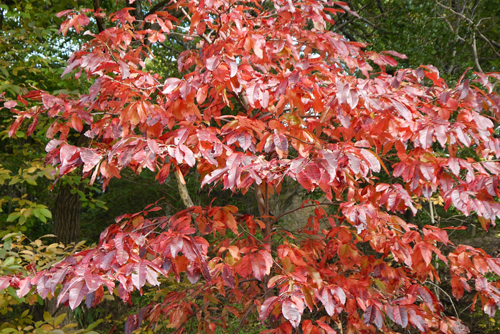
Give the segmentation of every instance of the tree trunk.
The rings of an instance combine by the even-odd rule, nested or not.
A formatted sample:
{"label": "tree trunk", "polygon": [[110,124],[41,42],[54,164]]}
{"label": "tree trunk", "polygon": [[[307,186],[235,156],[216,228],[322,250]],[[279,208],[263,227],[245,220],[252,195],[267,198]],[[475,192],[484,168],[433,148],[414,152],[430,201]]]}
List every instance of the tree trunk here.
{"label": "tree trunk", "polygon": [[[265,229],[262,231],[264,240],[264,244],[269,245],[269,251],[272,252],[273,245],[272,244],[272,229],[273,221],[270,217],[269,212],[269,201],[268,184],[264,182],[264,193],[261,189],[259,185],[255,184],[255,192],[256,200],[258,205],[259,213],[265,225]],[[270,297],[275,295],[274,288],[269,288],[268,285],[269,279],[271,278],[272,274],[264,276],[262,283],[263,284],[265,297],[264,300]],[[280,326],[280,320],[275,321],[270,316],[268,320],[270,328],[275,329]]]}
{"label": "tree trunk", "polygon": [[[71,191],[74,188],[68,183],[61,183],[56,202],[54,213],[54,233],[57,237],[59,241],[66,245],[70,243],[80,241],[80,229],[81,207],[80,195],[77,193],[72,194]],[[77,189],[83,191],[84,187],[84,183],[80,183]]]}
{"label": "tree trunk", "polygon": [[[81,231],[80,232],[81,206],[80,196],[76,191],[73,195],[70,190],[74,189],[70,183],[62,183],[61,181],[59,188],[53,213],[54,223],[53,230],[58,239],[58,241],[66,245],[80,241]],[[61,322],[61,326],[67,325],[71,322],[72,312],[68,307],[57,307],[56,302],[56,297],[51,298],[53,299],[47,301],[47,310],[54,318],[66,312],[66,318]],[[84,192],[84,183],[80,182],[76,189]]]}

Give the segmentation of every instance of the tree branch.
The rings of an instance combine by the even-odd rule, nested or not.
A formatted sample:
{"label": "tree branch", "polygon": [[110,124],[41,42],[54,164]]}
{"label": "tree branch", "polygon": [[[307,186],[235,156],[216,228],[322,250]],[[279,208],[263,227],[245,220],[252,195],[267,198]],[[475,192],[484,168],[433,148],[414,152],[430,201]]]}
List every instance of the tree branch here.
{"label": "tree branch", "polygon": [[198,308],[195,312],[191,314],[181,326],[175,330],[172,334],[176,334],[181,332],[184,327],[192,317],[193,317],[198,313],[204,309],[204,308],[210,304],[210,302],[206,302],[206,303]]}
{"label": "tree branch", "polygon": [[176,179],[177,183],[179,192],[179,194],[184,205],[188,208],[195,206],[190,196],[184,179],[181,175],[181,172],[178,168],[175,173],[174,172]]}
{"label": "tree branch", "polygon": [[149,11],[146,16],[154,14],[157,11],[163,7],[169,2],[172,0],[163,0],[153,6]]}
{"label": "tree branch", "polygon": [[237,328],[233,331],[233,334],[235,334],[239,333],[239,331],[243,324],[245,319],[247,318],[251,311],[255,308],[255,304],[252,304],[247,310],[244,315],[241,319],[239,324]]}
{"label": "tree branch", "polygon": [[472,39],[472,45],[473,53],[475,61],[477,67],[480,72],[484,72],[483,71],[479,63],[477,51],[476,45],[476,41],[475,32],[473,32]]}
{"label": "tree branch", "polygon": [[467,21],[473,28],[482,39],[487,42],[487,43],[498,58],[500,58],[500,53],[496,50],[494,45],[493,45],[492,41],[482,34],[480,30],[478,28],[478,24],[475,24],[472,19],[471,19],[460,13],[449,7],[444,5],[440,1],[436,0],[436,4],[441,7],[449,11],[459,17]]}
{"label": "tree branch", "polygon": [[294,209],[288,211],[276,217],[276,220],[278,220],[286,215],[287,215],[296,211],[300,210],[304,208],[309,207],[325,206],[338,205],[338,203],[321,203],[319,204],[313,204],[301,206]]}
{"label": "tree branch", "polygon": [[[99,33],[103,32],[106,28],[105,22],[104,22],[103,18],[95,16]],[[94,12],[94,13],[100,10],[100,0],[93,0]]]}

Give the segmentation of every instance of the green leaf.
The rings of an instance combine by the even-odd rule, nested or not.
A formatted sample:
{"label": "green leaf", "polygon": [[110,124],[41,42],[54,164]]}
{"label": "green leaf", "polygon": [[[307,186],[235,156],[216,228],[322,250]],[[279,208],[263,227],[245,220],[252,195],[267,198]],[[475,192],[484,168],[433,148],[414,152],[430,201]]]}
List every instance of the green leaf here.
{"label": "green leaf", "polygon": [[13,287],[9,286],[7,289],[8,294],[12,296],[14,299],[20,303],[23,303],[25,301],[25,297],[21,298],[18,297],[16,292]]}
{"label": "green leaf", "polygon": [[11,222],[19,218],[20,216],[21,218],[21,213],[17,212],[14,212],[10,214],[7,219],[7,222]]}
{"label": "green leaf", "polygon": [[[22,181],[20,177],[17,175],[16,175],[10,180],[9,185],[13,185],[19,183],[21,181]],[[15,134],[17,135],[19,132],[19,131]]]}
{"label": "green leaf", "polygon": [[14,263],[15,259],[14,257],[9,257],[4,261],[3,266],[7,267]]}
{"label": "green leaf", "polygon": [[0,71],[5,75],[5,78],[9,77],[9,73],[7,71],[4,67],[0,67]]}
{"label": "green leaf", "polygon": [[92,330],[93,329],[101,323],[103,322],[103,319],[100,319],[90,325],[85,329],[90,330]]}
{"label": "green leaf", "polygon": [[42,215],[48,218],[52,218],[52,214],[51,213],[48,209],[43,208],[39,210]]}

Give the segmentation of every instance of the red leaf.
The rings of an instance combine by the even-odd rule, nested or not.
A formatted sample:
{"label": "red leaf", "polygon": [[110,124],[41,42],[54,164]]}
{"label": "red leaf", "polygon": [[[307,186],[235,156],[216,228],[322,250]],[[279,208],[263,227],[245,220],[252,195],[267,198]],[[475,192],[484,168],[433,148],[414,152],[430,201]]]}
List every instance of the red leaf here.
{"label": "red leaf", "polygon": [[486,260],[488,264],[490,267],[491,271],[495,272],[499,277],[500,275],[500,266],[498,262],[497,263],[498,259],[488,258]]}
{"label": "red leaf", "polygon": [[365,324],[369,324],[373,323],[380,329],[382,328],[383,322],[381,314],[379,310],[376,306],[372,305],[371,305],[367,307],[363,316],[363,320]]}
{"label": "red leaf", "polygon": [[408,311],[410,321],[416,328],[422,332],[426,332],[428,328],[426,323],[424,319],[418,314],[417,313],[413,308],[409,308]]}
{"label": "red leaf", "polygon": [[129,315],[127,319],[124,326],[125,334],[132,334],[134,330],[138,329],[140,326],[139,322],[138,321],[137,315]]}
{"label": "red leaf", "polygon": [[307,174],[304,172],[300,172],[297,176],[297,180],[302,187],[308,191],[312,191],[314,188],[314,186],[311,181]]}
{"label": "red leaf", "polygon": [[31,136],[35,130],[38,123],[38,115],[36,115],[33,117],[33,121],[28,127],[26,135],[29,136]]}
{"label": "red leaf", "polygon": [[190,266],[189,266],[186,271],[187,277],[189,281],[191,284],[195,284],[198,281],[201,274],[201,272],[199,268],[198,267]]}
{"label": "red leaf", "polygon": [[418,290],[419,294],[432,312],[436,311],[435,310],[434,304],[434,300],[431,293],[428,288],[420,286],[418,286]]}
{"label": "red leaf", "polygon": [[327,334],[334,334],[338,333],[329,326],[329,325],[322,321],[318,321],[320,320],[316,321],[316,322],[320,328],[321,327],[324,331],[325,330]]}
{"label": "red leaf", "polygon": [[28,277],[21,280],[20,279],[19,285],[19,289],[17,292],[17,296],[20,298],[24,297],[30,290],[32,285],[31,284],[31,278]]}
{"label": "red leaf", "polygon": [[17,105],[17,101],[13,100],[9,101],[8,101],[4,103],[4,107],[10,109],[16,106]]}
{"label": "red leaf", "polygon": [[430,249],[430,245],[425,242],[420,242],[418,245],[418,247],[421,253],[426,265],[428,266],[432,260],[432,250]]}
{"label": "red leaf", "polygon": [[235,277],[233,271],[231,267],[227,265],[223,265],[222,273],[222,277],[226,285],[230,287],[231,288],[235,288]]}
{"label": "red leaf", "polygon": [[135,287],[139,290],[145,285],[146,279],[146,262],[144,261],[140,261],[140,262],[135,264],[134,267],[134,271],[131,276],[132,282]]}
{"label": "red leaf", "polygon": [[373,152],[365,149],[362,149],[361,152],[366,161],[368,161],[369,165],[370,165],[370,169],[377,173],[380,172],[381,168],[381,167],[378,156]]}
{"label": "red leaf", "polygon": [[394,106],[399,113],[405,120],[410,121],[412,120],[412,115],[410,111],[407,107],[398,101],[396,100],[392,100]]}
{"label": "red leaf", "polygon": [[89,171],[93,169],[100,161],[102,157],[100,154],[95,153],[92,149],[88,149],[82,148],[80,152],[80,156],[85,165],[84,166],[84,173]]}
{"label": "red leaf", "polygon": [[403,59],[407,59],[407,56],[403,54],[393,51],[383,51],[380,53],[384,53],[389,54],[396,57]]}
{"label": "red leaf", "polygon": [[295,303],[288,299],[287,299],[283,301],[282,307],[282,311],[284,318],[288,320],[292,325],[295,329],[299,326],[301,318],[301,313]]}
{"label": "red leaf", "polygon": [[220,58],[221,57],[215,56],[214,57],[208,58],[206,61],[206,68],[210,71],[212,71],[216,69],[219,64]]}
{"label": "red leaf", "polygon": [[273,138],[275,146],[281,151],[283,152],[287,152],[288,150],[288,142],[287,137],[275,130],[274,138]]}
{"label": "red leaf", "polygon": [[155,178],[155,180],[158,180],[159,184],[163,184],[167,178],[169,174],[170,167],[170,163],[166,163],[168,164],[164,164],[158,173]]}
{"label": "red leaf", "polygon": [[184,244],[183,239],[181,236],[174,236],[176,237],[172,237],[169,244],[170,244],[170,251],[171,255],[175,258],[179,252],[183,249]]}
{"label": "red leaf", "polygon": [[114,239],[115,247],[117,251],[116,252],[116,258],[117,262],[121,265],[125,264],[128,260],[129,256],[128,252],[124,249],[124,238],[123,233],[117,233]]}
{"label": "red leaf", "polygon": [[61,18],[59,17],[65,16],[70,13],[74,11],[70,9],[71,10],[66,10],[56,13],[55,16]]}
{"label": "red leaf", "polygon": [[272,311],[275,306],[278,302],[278,298],[277,296],[273,296],[268,298],[267,298],[262,305],[260,310],[259,313],[259,317],[262,322],[264,322]]}
{"label": "red leaf", "polygon": [[130,73],[130,69],[128,64],[123,61],[119,61],[120,72],[122,76],[122,79],[127,79],[129,77]]}
{"label": "red leaf", "polygon": [[77,306],[79,306],[84,297],[88,292],[88,290],[84,280],[81,278],[75,282],[69,290],[69,304],[70,308],[74,310]]}
{"label": "red leaf", "polygon": [[95,274],[93,274],[89,271],[86,271],[84,275],[85,282],[87,286],[89,293],[96,291],[101,285],[100,284],[100,276]]}
{"label": "red leaf", "polygon": [[461,299],[464,293],[464,289],[459,277],[457,276],[453,276],[453,277],[451,280],[452,293],[454,297],[458,300]]}
{"label": "red leaf", "polygon": [[9,137],[12,137],[17,131],[19,127],[23,121],[25,117],[26,116],[18,116],[16,120],[14,122],[10,128],[8,133]]}
{"label": "red leaf", "polygon": [[8,288],[10,285],[10,277],[6,276],[2,277],[0,277],[0,290],[2,290]]}
{"label": "red leaf", "polygon": [[225,222],[228,228],[229,228],[236,234],[238,234],[238,226],[236,221],[233,216],[230,212],[226,212],[225,215],[226,222],[225,220]]}
{"label": "red leaf", "polygon": [[404,328],[408,325],[408,314],[405,307],[400,306],[396,306],[391,309],[388,314],[393,321],[397,324]]}
{"label": "red leaf", "polygon": [[165,81],[164,86],[164,88],[162,92],[163,94],[167,94],[171,92],[176,89],[182,80],[177,78],[169,78]]}
{"label": "red leaf", "polygon": [[455,158],[449,158],[448,161],[448,165],[453,174],[458,177],[460,172],[460,170],[459,159]]}
{"label": "red leaf", "polygon": [[331,294],[330,289],[324,288],[323,287],[321,294],[319,295],[318,296],[325,308],[325,310],[329,316],[333,316],[335,312],[335,305],[333,297]]}
{"label": "red leaf", "polygon": [[269,273],[265,262],[261,254],[257,253],[253,253],[248,255],[249,258],[250,256],[251,265],[254,276],[261,282],[265,275]]}
{"label": "red leaf", "polygon": [[[156,270],[151,267],[151,263],[150,262],[148,266],[146,266],[146,281],[150,284],[154,286],[159,286],[160,284],[158,280],[157,279],[158,275],[158,271],[161,271],[161,269],[157,268]],[[165,271],[164,274],[166,275]]]}

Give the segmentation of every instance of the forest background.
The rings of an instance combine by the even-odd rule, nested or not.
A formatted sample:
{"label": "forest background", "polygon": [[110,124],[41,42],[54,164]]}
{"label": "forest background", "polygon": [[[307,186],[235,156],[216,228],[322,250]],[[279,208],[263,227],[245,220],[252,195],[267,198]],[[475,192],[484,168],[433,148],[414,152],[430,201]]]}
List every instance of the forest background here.
{"label": "forest background", "polygon": [[[156,174],[146,170],[139,175],[125,170],[120,179],[112,179],[105,192],[99,184],[89,185],[89,179],[81,179],[81,171],[77,170],[54,183],[54,167],[44,164],[44,148],[49,140],[44,136],[51,123],[40,119],[32,136],[26,136],[27,125],[10,138],[8,133],[14,119],[7,107],[0,110],[0,253],[0,275],[7,275],[23,271],[28,264],[36,262],[37,266],[49,266],[66,255],[97,242],[101,232],[121,214],[139,212],[156,200],[167,216],[185,208],[187,201],[175,177],[171,174],[162,185],[155,181]],[[387,72],[402,68],[416,68],[422,64],[433,64],[450,84],[456,82],[471,67],[474,71],[495,72],[500,66],[500,1],[431,1],[419,0],[389,1],[347,1],[352,10],[338,15],[331,29],[352,41],[369,43],[368,50],[394,50],[407,56]],[[36,87],[51,93],[77,94],[88,90],[90,86],[83,75],[79,80],[69,75],[62,75],[71,54],[87,41],[87,37],[70,29],[64,37],[58,28],[64,19],[55,14],[68,9],[92,8],[111,13],[125,6],[122,2],[99,0],[23,1],[1,0],[0,5],[0,92],[5,99],[14,99]],[[64,326],[64,332],[92,330],[106,331],[114,327],[119,332],[124,331],[124,320],[160,295],[151,290],[142,296],[134,296],[134,305],[124,305],[119,298],[109,297],[103,304],[91,309],[83,305],[66,315],[67,310],[33,295],[19,298],[11,288],[0,294],[0,333],[29,332],[45,333]],[[482,248],[492,255],[498,255],[497,227],[484,231],[476,216],[463,217],[443,210],[443,204],[437,200],[420,215],[406,218],[416,225],[431,218],[444,226],[464,226],[468,230],[452,232],[452,240]],[[258,206],[253,197],[222,191],[221,187],[211,190],[200,187],[200,177],[194,170],[185,177],[190,200],[196,205],[207,206],[216,198],[212,205],[236,205],[242,212],[259,216]],[[196,49],[197,43],[172,34],[154,46],[155,59],[149,60],[148,67],[163,77],[179,75],[175,59],[185,50]],[[466,298],[454,303],[461,320],[475,333],[500,333],[500,317],[490,318],[480,311],[471,315],[468,309],[472,301]],[[309,193],[292,183],[284,185],[281,194],[271,197],[271,215],[278,216],[291,207],[297,207],[307,198],[318,200],[323,198],[317,192]],[[131,14],[138,18],[163,9],[168,2],[135,0]],[[263,328],[256,319],[247,319],[251,325],[241,327],[238,318],[228,328],[245,333],[257,333]],[[282,222],[291,232],[298,228],[296,222],[307,218],[311,213],[304,209]],[[98,33],[113,23],[102,18],[92,19],[86,29]],[[448,298],[452,293],[450,285],[445,283],[438,295],[448,307],[452,307]],[[194,317],[186,328],[196,328],[198,322]],[[184,282],[172,284],[171,289],[182,289]],[[84,138],[75,136],[72,141],[79,144]],[[500,92],[500,85],[494,83],[493,91]]]}

